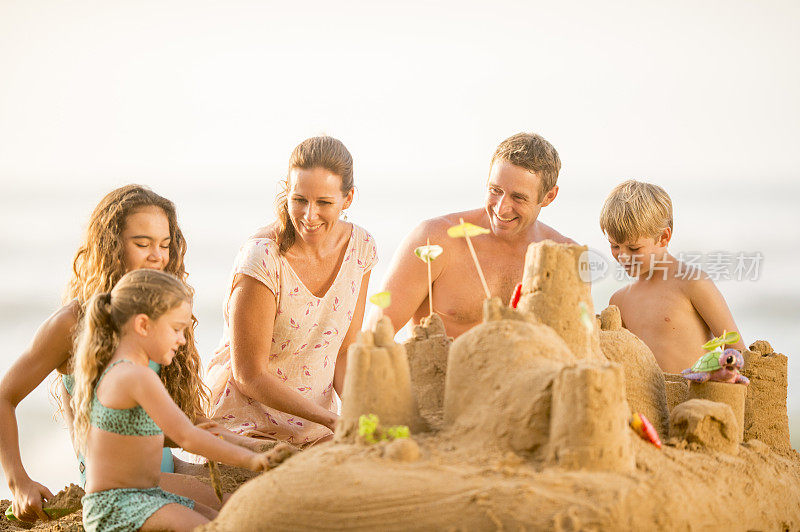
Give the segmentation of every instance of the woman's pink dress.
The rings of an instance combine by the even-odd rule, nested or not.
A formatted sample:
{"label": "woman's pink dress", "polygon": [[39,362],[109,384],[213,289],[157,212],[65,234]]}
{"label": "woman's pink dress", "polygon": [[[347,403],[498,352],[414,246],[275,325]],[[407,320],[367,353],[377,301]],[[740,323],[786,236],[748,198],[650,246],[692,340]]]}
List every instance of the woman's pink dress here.
{"label": "woman's pink dress", "polygon": [[333,385],[334,367],[340,347],[352,321],[363,277],[377,263],[377,251],[373,237],[363,229],[353,224],[351,235],[342,264],[331,287],[322,298],[315,297],[300,280],[284,257],[279,254],[277,243],[270,238],[252,238],[242,246],[235,260],[227,299],[224,308],[225,326],[222,341],[208,367],[208,379],[212,393],[212,419],[234,432],[248,436],[275,439],[301,445],[312,443],[332,433],[328,428],[297,416],[288,414],[266,406],[240,392],[233,381],[231,373],[229,321],[229,302],[234,280],[238,274],[248,275],[266,285],[275,294],[277,310],[268,362],[268,369],[287,385],[324,408],[335,411]]}

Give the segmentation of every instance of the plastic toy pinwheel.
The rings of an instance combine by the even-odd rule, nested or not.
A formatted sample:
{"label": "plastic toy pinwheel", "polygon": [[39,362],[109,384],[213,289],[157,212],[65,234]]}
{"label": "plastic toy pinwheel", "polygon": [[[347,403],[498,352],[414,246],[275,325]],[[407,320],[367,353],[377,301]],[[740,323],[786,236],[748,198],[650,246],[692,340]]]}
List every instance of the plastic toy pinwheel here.
{"label": "plastic toy pinwheel", "polygon": [[491,294],[479,263],[473,246],[469,238],[491,233],[488,229],[469,223],[464,222],[460,217],[460,224],[455,226],[450,227],[447,231],[448,235],[453,238],[465,238],[470,252],[477,269],[487,299],[491,299]]}
{"label": "plastic toy pinwheel", "polygon": [[725,345],[734,344],[740,341],[740,336],[738,332],[734,331],[728,332],[724,330],[721,336],[714,338],[703,345],[702,348],[707,351],[713,351],[719,347],[723,352],[725,349]]}
{"label": "plastic toy pinwheel", "polygon": [[429,316],[433,315],[432,292],[431,262],[437,258],[443,251],[442,247],[437,245],[430,245],[429,239],[427,239],[427,245],[418,247],[414,251],[415,255],[427,265],[429,297]]}

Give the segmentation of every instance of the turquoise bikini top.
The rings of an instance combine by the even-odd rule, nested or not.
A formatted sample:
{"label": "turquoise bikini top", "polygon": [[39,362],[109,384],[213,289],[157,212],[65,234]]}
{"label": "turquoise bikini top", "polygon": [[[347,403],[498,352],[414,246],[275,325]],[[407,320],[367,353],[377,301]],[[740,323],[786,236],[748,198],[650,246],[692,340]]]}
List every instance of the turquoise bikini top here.
{"label": "turquoise bikini top", "polygon": [[130,360],[122,359],[110,365],[103,373],[98,381],[92,401],[92,406],[90,420],[91,425],[108,432],[124,435],[141,436],[159,435],[163,433],[161,429],[152,419],[140,405],[127,409],[117,409],[109,408],[101,404],[97,398],[96,393],[97,387],[108,372],[119,363],[124,362],[132,364]]}
{"label": "turquoise bikini top", "polygon": [[[62,374],[62,381],[65,388],[68,394],[72,397],[75,381],[73,374]],[[149,362],[149,367],[159,375],[161,366],[157,363],[151,360]]]}

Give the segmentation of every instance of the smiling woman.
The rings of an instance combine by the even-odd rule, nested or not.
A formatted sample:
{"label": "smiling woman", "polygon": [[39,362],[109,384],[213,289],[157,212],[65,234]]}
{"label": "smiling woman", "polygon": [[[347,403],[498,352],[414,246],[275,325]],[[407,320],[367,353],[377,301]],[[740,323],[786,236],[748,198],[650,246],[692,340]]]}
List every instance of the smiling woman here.
{"label": "smiling woman", "polygon": [[377,261],[377,250],[372,236],[363,229],[340,219],[341,212],[351,205],[354,193],[352,156],[341,142],[330,137],[315,137],[303,141],[292,154],[284,190],[276,199],[277,223],[260,231],[243,245],[234,263],[225,315],[226,324],[221,345],[208,367],[212,392],[212,417],[232,431],[249,436],[281,440],[300,445],[308,445],[331,437],[338,416],[335,412],[334,389],[341,396],[345,371],[347,349],[361,327],[370,272]]}

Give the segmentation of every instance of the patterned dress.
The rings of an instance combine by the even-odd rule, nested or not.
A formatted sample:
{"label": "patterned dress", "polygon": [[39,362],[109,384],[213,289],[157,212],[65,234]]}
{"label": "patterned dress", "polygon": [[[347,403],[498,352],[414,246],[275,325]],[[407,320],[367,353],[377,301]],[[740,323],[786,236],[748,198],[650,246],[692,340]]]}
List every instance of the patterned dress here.
{"label": "patterned dress", "polygon": [[333,375],[337,355],[354,315],[363,277],[377,263],[377,251],[373,236],[354,224],[344,259],[332,285],[322,298],[316,297],[303,284],[284,257],[279,254],[277,242],[268,238],[252,238],[242,246],[235,260],[230,280],[229,294],[224,307],[225,326],[222,341],[208,367],[208,379],[212,393],[212,419],[234,432],[248,436],[275,439],[301,445],[312,443],[332,433],[328,428],[302,418],[266,406],[240,392],[233,380],[231,370],[229,322],[229,303],[235,277],[240,274],[248,275],[266,285],[275,296],[277,309],[268,361],[269,371],[290,387],[324,408],[334,411]]}

